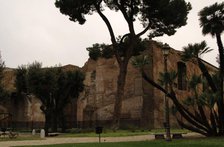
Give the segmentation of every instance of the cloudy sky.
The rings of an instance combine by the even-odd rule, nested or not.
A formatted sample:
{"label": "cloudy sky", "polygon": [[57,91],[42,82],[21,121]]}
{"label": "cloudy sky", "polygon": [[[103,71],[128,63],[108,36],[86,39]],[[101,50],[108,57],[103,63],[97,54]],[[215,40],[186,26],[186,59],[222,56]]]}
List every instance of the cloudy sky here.
{"label": "cloudy sky", "polygon": [[[1,21],[0,26],[0,49],[2,57],[6,64],[6,66],[14,68],[19,66],[19,65],[31,63],[35,61],[43,62],[43,66],[53,66],[60,63],[61,65],[72,64],[82,67],[88,58],[88,53],[85,49],[95,43],[106,43],[110,44],[110,39],[108,31],[104,23],[97,14],[93,15],[87,17],[87,22],[83,25],[69,21],[68,17],[60,13],[59,9],[55,8],[54,3],[55,0],[0,0],[0,17]],[[203,57],[207,61],[217,66],[216,62],[217,50],[216,40],[210,36],[202,36],[197,14],[203,8],[217,2],[221,2],[224,0],[186,0],[191,2],[193,8],[189,15],[188,24],[177,31],[175,35],[171,37],[163,36],[165,37],[154,38],[156,40],[168,43],[171,47],[180,50],[189,43],[197,43],[206,40],[209,46],[215,50]],[[115,30],[116,35],[121,35],[127,32],[126,24],[122,20],[121,14],[105,12],[110,18],[110,19]],[[141,32],[141,26],[136,24],[136,30]]]}

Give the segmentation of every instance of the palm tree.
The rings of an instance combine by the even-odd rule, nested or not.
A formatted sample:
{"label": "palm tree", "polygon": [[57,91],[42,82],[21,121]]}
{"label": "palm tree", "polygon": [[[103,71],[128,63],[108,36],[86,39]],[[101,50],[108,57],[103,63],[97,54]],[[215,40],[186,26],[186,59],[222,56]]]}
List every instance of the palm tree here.
{"label": "palm tree", "polygon": [[[181,101],[177,96],[175,91],[173,87],[173,82],[177,76],[177,72],[173,71],[166,73],[161,73],[160,82],[160,83],[165,84],[167,83],[169,85],[169,89],[167,89],[163,88],[161,84],[156,83],[152,78],[145,73],[144,68],[145,65],[149,64],[149,59],[148,57],[143,55],[144,56],[135,57],[132,59],[132,63],[135,67],[139,68],[142,75],[142,78],[156,88],[165,94],[169,97],[170,97],[178,113],[182,116],[183,120],[178,117],[180,115],[175,115],[177,120],[181,127],[188,129],[192,131],[197,132],[206,136],[215,136],[217,135],[216,128],[218,125],[214,124],[216,123],[210,124],[209,121],[211,120],[212,122],[216,122],[215,116],[215,111],[210,111],[210,116],[211,119],[207,119],[203,106],[205,105],[195,104],[195,110],[193,114],[189,108],[185,105]],[[199,78],[193,78],[192,83],[191,85],[197,87],[197,86],[200,82]],[[194,100],[199,99],[199,95],[198,97]],[[204,49],[201,53],[206,51]],[[192,56],[194,55],[190,54],[188,54]],[[208,51],[208,47],[206,50]],[[193,99],[193,97],[190,98]]]}
{"label": "palm tree", "polygon": [[183,46],[184,54],[183,53],[182,57],[184,60],[188,60],[194,58],[201,58],[202,55],[209,52],[213,50],[214,49],[209,49],[211,48],[207,47],[207,43],[204,41],[200,42],[202,43],[188,44],[188,46],[184,47]]}
{"label": "palm tree", "polygon": [[217,92],[217,87],[214,82],[205,65],[202,59],[201,58],[203,55],[213,50],[208,47],[207,48],[207,43],[204,41],[200,42],[202,43],[188,44],[188,46],[183,47],[183,49],[182,60],[187,61],[194,59],[196,59],[196,60],[201,71],[203,75],[206,79],[208,81],[209,85],[214,92]]}
{"label": "palm tree", "polygon": [[[141,121],[140,125],[141,123],[141,128],[146,129],[147,129],[151,128],[151,124],[152,124],[150,120],[150,114],[152,107],[150,109],[149,105],[152,103],[152,99],[147,96],[149,95],[145,96],[145,94],[142,98],[143,101],[142,102],[141,116],[141,120],[139,121]],[[147,73],[145,71],[144,73],[145,66],[149,65],[151,63],[149,57],[146,55],[138,55],[140,56],[136,56],[132,57],[131,62],[134,67],[139,69],[139,71],[141,73],[143,80]]]}
{"label": "palm tree", "polygon": [[223,33],[224,29],[224,2],[220,3],[221,4],[216,3],[208,7],[203,8],[199,13],[200,28],[201,27],[202,27],[202,31],[203,35],[207,35],[208,34],[212,35],[212,37],[216,36],[217,42],[220,51],[222,49],[223,51],[223,47],[221,39],[221,34]]}
{"label": "palm tree", "polygon": [[223,85],[224,67],[224,51],[222,42],[221,37],[222,32],[223,34],[224,28],[224,2],[220,3],[221,4],[216,3],[208,7],[203,8],[199,13],[199,18],[201,28],[202,26],[202,31],[203,35],[205,35],[209,34],[213,37],[215,36],[217,40],[217,43],[219,51],[220,69],[220,77],[223,77],[220,79],[222,79],[220,83],[221,83],[221,87],[223,90]]}
{"label": "palm tree", "polygon": [[224,28],[224,2],[220,3],[221,4],[216,3],[208,7],[203,8],[199,13],[199,17],[200,25],[202,28],[202,33],[205,35],[209,34],[213,37],[215,36],[217,40],[218,49],[219,49],[220,68],[220,72],[219,77],[220,75],[220,81],[219,86],[220,96],[218,104],[219,109],[218,109],[220,120],[219,118],[221,127],[220,129],[220,133],[224,133],[224,120],[222,120],[224,117],[224,109],[223,104],[224,106],[223,99],[224,99],[223,95],[223,91],[224,85],[223,86],[224,78],[224,51],[222,42],[221,37],[222,32],[223,34]]}
{"label": "palm tree", "polygon": [[162,85],[163,86],[167,84],[171,86],[168,87],[173,88],[174,82],[177,77],[177,75],[178,75],[176,71],[172,70],[172,71],[164,73],[160,73],[160,76],[158,80],[161,86]]}
{"label": "palm tree", "polygon": [[133,57],[131,61],[132,65],[136,68],[139,68],[141,72],[143,70],[144,66],[149,64],[149,57],[145,55],[141,55],[139,56]]}

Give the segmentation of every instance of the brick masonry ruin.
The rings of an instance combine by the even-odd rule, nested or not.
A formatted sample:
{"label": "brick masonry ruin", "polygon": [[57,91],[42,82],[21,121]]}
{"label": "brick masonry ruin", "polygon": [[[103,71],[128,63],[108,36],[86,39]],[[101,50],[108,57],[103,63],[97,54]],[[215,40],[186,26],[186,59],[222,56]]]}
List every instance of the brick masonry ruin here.
{"label": "brick masonry ruin", "polygon": [[[82,69],[86,74],[86,78],[85,83],[86,87],[84,92],[78,100],[77,119],[80,122],[88,122],[90,126],[93,125],[97,125],[98,122],[111,122],[113,111],[113,107],[115,99],[118,70],[118,65],[115,58],[109,59],[105,59],[101,58],[96,61],[89,59],[86,63]],[[124,98],[122,102],[122,111],[121,120],[123,120],[125,127],[132,127],[133,125],[137,125],[144,128],[162,128],[164,120],[164,94],[152,86],[143,79],[139,71],[135,68],[129,63],[128,67],[128,71],[125,88],[125,94]],[[164,63],[162,51],[160,47],[154,42],[149,42],[147,50],[145,50],[143,54],[149,56],[150,62],[145,68],[146,74],[157,82],[159,78],[160,73],[164,71]],[[194,73],[201,74],[200,70],[197,66],[195,60],[185,63],[180,58],[181,52],[173,49],[172,48],[168,57],[168,70],[171,71],[173,70],[178,71],[178,66],[181,65],[186,66],[186,79],[189,79]],[[177,93],[177,97],[184,98],[191,94],[185,82],[186,88],[182,89],[183,88],[178,87],[178,79],[174,83],[175,87],[176,86],[175,90]],[[177,123],[174,117],[171,116],[171,127],[178,127]],[[217,70],[217,68],[207,63],[206,64],[210,72],[213,72]],[[170,101],[170,107],[172,104]]]}
{"label": "brick masonry ruin", "polygon": [[[68,105],[66,110],[67,114],[67,120],[71,127],[92,127],[99,124],[109,125],[111,121],[112,117],[116,92],[116,88],[118,71],[118,65],[115,58],[107,59],[101,58],[96,61],[89,59],[81,69],[86,75],[84,92],[81,93],[79,98]],[[129,62],[125,90],[125,94],[122,105],[121,125],[126,128],[141,127],[149,129],[154,128],[162,128],[164,120],[164,94],[152,86],[143,79],[138,69],[134,68]],[[0,108],[0,113],[5,112],[13,114],[12,121],[17,122],[25,123],[25,127],[40,127],[44,120],[44,116],[40,109],[40,102],[37,98],[30,96],[32,97],[27,97],[15,103],[15,101],[5,102]],[[157,82],[158,82],[159,76],[164,69],[164,64],[163,55],[160,47],[154,42],[149,42],[147,49],[143,54],[148,55],[151,63],[145,67],[146,74]],[[201,73],[194,60],[186,63],[180,60],[181,52],[173,49],[171,49],[167,62],[169,71],[173,70],[178,71],[179,64],[186,67],[186,78],[189,79],[189,77],[195,73],[200,74]],[[15,69],[7,69],[3,83],[9,91],[15,91]],[[178,80],[174,81],[175,89],[179,98],[183,98],[191,94],[187,86],[183,89],[179,87]],[[218,69],[208,63],[206,64],[210,72],[214,72]],[[73,70],[78,68],[75,66],[69,65],[62,67],[68,70]],[[174,117],[171,117],[171,127],[178,127]],[[169,106],[172,106],[171,101]]]}

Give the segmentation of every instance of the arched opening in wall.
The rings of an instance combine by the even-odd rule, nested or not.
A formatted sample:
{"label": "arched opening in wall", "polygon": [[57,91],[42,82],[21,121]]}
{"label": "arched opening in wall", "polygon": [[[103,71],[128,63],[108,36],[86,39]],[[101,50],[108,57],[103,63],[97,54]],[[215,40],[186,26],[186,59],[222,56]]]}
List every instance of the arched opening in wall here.
{"label": "arched opening in wall", "polygon": [[181,90],[187,90],[187,71],[186,64],[182,62],[177,62],[177,66],[178,70],[177,68],[178,74],[178,89]]}

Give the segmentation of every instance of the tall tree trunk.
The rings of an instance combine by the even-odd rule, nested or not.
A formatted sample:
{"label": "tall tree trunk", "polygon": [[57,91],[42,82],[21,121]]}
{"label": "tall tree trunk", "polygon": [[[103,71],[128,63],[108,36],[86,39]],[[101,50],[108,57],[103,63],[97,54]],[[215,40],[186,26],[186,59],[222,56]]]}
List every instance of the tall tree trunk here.
{"label": "tall tree trunk", "polygon": [[223,134],[224,134],[224,112],[223,97],[223,92],[224,84],[223,86],[224,78],[224,51],[221,39],[221,34],[216,34],[216,37],[219,50],[220,66],[220,97],[218,101],[218,105],[219,121],[219,127],[220,125],[219,131],[220,135]]}
{"label": "tall tree trunk", "polygon": [[[176,97],[176,95],[174,91],[171,91],[171,93],[169,93],[162,87],[156,83],[146,75],[144,71],[142,73],[143,78],[153,86],[166,94],[167,94],[168,97],[170,97],[176,107],[178,111],[181,115],[182,116],[186,119],[186,121],[190,123],[192,125],[187,125],[181,121],[180,122],[177,118],[179,124],[183,127],[191,130],[202,134],[207,136],[209,131],[209,129],[207,129],[202,120],[201,120],[196,117],[181,104]],[[192,127],[193,126],[195,127]]]}
{"label": "tall tree trunk", "polygon": [[58,122],[58,113],[57,109],[53,110],[54,113],[52,115],[52,130],[53,132],[57,132]]}
{"label": "tall tree trunk", "polygon": [[50,123],[50,116],[47,111],[45,114],[45,127],[44,128],[45,132],[45,136],[48,136]]}
{"label": "tall tree trunk", "polygon": [[203,62],[200,58],[197,58],[198,64],[198,65],[200,69],[203,74],[203,75],[206,79],[213,92],[217,92],[217,88],[218,86],[214,82],[210,74],[209,73],[208,69],[207,68]]}
{"label": "tall tree trunk", "polygon": [[117,81],[117,92],[115,100],[114,109],[113,120],[112,129],[116,130],[117,129],[120,127],[120,121],[122,105],[122,101],[124,96],[124,90],[126,78],[127,70],[127,66],[128,64],[123,61],[122,61],[120,65],[119,63],[119,73]]}
{"label": "tall tree trunk", "polygon": [[61,111],[57,114],[59,114],[60,123],[61,125],[62,133],[65,133],[66,131],[66,127],[67,129],[65,114],[64,116],[64,111]]}

